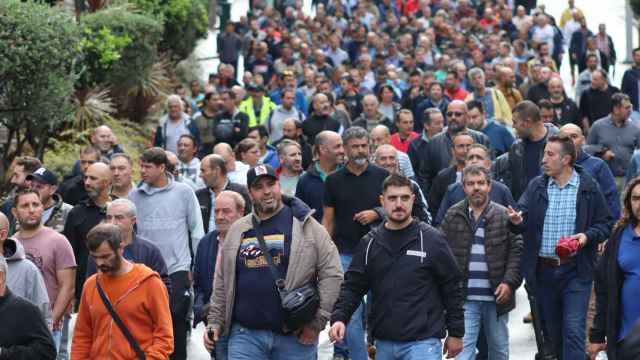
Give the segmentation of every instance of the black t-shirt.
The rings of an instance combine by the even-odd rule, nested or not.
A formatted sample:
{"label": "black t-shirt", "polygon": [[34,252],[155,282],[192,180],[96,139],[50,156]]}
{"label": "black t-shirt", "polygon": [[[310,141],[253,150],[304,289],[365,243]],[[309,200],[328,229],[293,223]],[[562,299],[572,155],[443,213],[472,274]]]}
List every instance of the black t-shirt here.
{"label": "black t-shirt", "polygon": [[544,150],[545,138],[535,142],[532,142],[526,139],[523,140],[524,148],[524,164],[525,174],[527,177],[527,184],[535,177],[541,174],[541,166],[540,161],[542,157],[541,155]]}
{"label": "black t-shirt", "polygon": [[417,236],[419,227],[415,221],[409,225],[402,229],[396,230],[392,230],[387,228],[383,224],[381,235],[385,244],[388,245],[390,250],[391,250],[392,254],[396,255],[402,251],[406,244],[410,243]]}
{"label": "black t-shirt", "polygon": [[[262,252],[254,231],[253,228],[243,234],[236,263],[236,292],[233,316],[233,321],[251,329],[270,330],[282,334],[283,322],[283,316],[280,303],[280,298],[275,285],[275,281],[270,271],[268,263]],[[282,279],[286,277],[292,237],[293,214],[291,208],[285,205],[277,214],[261,223],[264,239]]]}
{"label": "black t-shirt", "polygon": [[552,103],[554,112],[554,124],[559,127],[571,123],[576,125],[581,126],[580,117],[579,111],[576,104],[572,100],[565,98],[564,102],[558,103]]}
{"label": "black t-shirt", "polygon": [[369,163],[365,171],[358,176],[350,172],[346,166],[328,176],[325,183],[324,205],[334,208],[334,239],[340,253],[346,253],[351,254],[362,237],[369,231],[370,227],[362,225],[353,219],[355,214],[364,210],[370,210],[380,205],[379,198],[382,192],[382,183],[389,173],[385,170]]}

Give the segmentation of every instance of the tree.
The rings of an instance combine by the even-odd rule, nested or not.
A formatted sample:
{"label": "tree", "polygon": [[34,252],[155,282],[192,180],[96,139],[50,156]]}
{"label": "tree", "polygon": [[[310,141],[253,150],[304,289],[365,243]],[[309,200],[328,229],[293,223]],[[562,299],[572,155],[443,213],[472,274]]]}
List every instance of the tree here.
{"label": "tree", "polygon": [[0,178],[4,178],[5,172],[15,157],[29,151],[38,157],[42,158],[51,138],[57,135],[71,117],[74,109],[69,98],[74,89],[74,79],[73,64],[79,53],[80,32],[72,16],[60,8],[53,8],[45,4],[33,2],[22,2],[18,0],[1,0],[0,5],[0,125],[4,126],[7,134],[7,141],[0,144]]}

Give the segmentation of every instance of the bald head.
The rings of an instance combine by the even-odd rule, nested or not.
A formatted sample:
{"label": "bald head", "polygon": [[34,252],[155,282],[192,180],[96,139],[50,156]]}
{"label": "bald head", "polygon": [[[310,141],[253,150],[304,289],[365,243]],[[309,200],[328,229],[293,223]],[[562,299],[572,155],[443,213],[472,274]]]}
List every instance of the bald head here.
{"label": "bald head", "polygon": [[585,142],[585,138],[581,128],[574,124],[566,124],[560,128],[560,134],[563,134],[569,137],[574,142],[575,148],[579,151]]}
{"label": "bald head", "polygon": [[99,149],[102,153],[108,152],[112,148],[115,143],[114,135],[112,131],[109,127],[105,125],[101,125],[96,128],[93,132],[90,139],[92,144]]}
{"label": "bald head", "polygon": [[378,147],[375,152],[375,164],[383,168],[391,173],[398,173],[398,159],[397,150],[391,145],[387,144],[383,144]]}
{"label": "bald head", "polygon": [[0,212],[0,252],[1,254],[3,250],[2,246],[4,241],[8,237],[9,229],[9,223],[8,219],[4,213]]}
{"label": "bald head", "polygon": [[468,114],[468,108],[465,102],[460,100],[454,100],[447,106],[447,114],[448,126],[447,130],[450,134],[454,134],[461,131],[465,130],[467,126]]}
{"label": "bald head", "polygon": [[109,165],[100,162],[90,165],[85,173],[84,185],[88,195],[94,202],[102,202],[108,200],[111,183],[112,175]]}
{"label": "bald head", "polygon": [[378,125],[372,129],[370,135],[374,149],[376,149],[380,146],[389,143],[390,139],[390,131],[386,126],[382,125]]}

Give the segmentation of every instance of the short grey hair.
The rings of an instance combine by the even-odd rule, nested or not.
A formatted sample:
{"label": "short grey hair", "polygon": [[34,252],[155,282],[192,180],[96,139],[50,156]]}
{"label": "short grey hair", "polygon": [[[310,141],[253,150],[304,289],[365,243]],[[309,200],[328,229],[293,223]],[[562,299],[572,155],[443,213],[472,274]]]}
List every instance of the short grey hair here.
{"label": "short grey hair", "polygon": [[482,166],[478,165],[469,165],[463,169],[462,175],[462,179],[463,185],[465,180],[465,179],[470,176],[479,175],[484,175],[485,178],[488,183],[492,182],[491,181],[491,175],[490,170]]}
{"label": "short grey hair", "polygon": [[0,272],[5,273],[5,276],[8,272],[8,266],[6,261],[4,257],[5,256],[0,256]]}
{"label": "short grey hair", "polygon": [[176,94],[171,94],[173,95],[169,95],[166,100],[166,107],[168,108],[172,103],[176,103],[180,105],[181,109],[183,109],[183,105],[184,105],[180,96]]}
{"label": "short grey hair", "polygon": [[127,207],[127,215],[130,217],[137,217],[137,208],[135,204],[130,200],[126,198],[120,198],[115,200],[108,204],[107,208],[107,212],[112,206],[117,205],[123,205]]}
{"label": "short grey hair", "polygon": [[484,72],[481,68],[477,67],[473,67],[475,68],[470,69],[468,73],[468,78],[470,79],[474,77],[479,74],[483,77],[485,76]]}
{"label": "short grey hair", "polygon": [[352,126],[344,131],[342,135],[342,139],[344,144],[346,145],[351,139],[364,139],[369,140],[369,136],[368,132],[364,128],[357,126]]}

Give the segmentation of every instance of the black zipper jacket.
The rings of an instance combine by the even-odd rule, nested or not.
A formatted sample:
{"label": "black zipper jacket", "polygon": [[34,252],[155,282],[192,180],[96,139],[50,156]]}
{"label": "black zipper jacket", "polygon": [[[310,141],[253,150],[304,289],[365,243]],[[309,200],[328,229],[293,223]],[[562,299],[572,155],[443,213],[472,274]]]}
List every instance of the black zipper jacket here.
{"label": "black zipper jacket", "polygon": [[414,221],[410,226],[419,228],[412,232],[416,235],[403,240],[398,252],[394,253],[388,239],[384,239],[381,227],[376,227],[363,237],[355,253],[350,267],[346,273],[339,298],[332,315],[331,323],[339,321],[347,323],[358,306],[363,296],[371,289],[372,295],[370,302],[372,309],[368,319],[374,339],[405,342],[421,340],[435,337],[442,338],[446,335],[463,338],[464,334],[464,315],[461,282],[461,274],[451,251],[442,233],[427,224]]}

